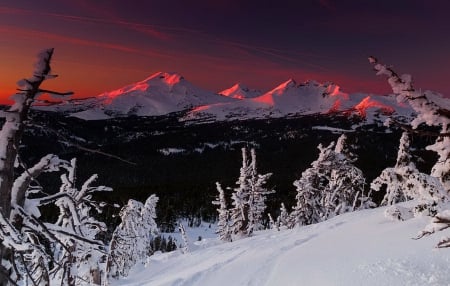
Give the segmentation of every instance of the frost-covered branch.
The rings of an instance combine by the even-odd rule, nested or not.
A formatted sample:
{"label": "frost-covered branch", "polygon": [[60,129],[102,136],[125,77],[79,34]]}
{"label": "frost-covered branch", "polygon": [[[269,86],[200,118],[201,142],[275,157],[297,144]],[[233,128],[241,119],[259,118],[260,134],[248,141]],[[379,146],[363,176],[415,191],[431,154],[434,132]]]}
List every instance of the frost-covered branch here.
{"label": "frost-covered branch", "polygon": [[[377,59],[373,57],[369,57],[369,61],[373,66],[378,75],[385,75],[394,93],[397,97],[397,101],[402,102],[408,102],[412,108],[416,111],[417,117],[411,122],[412,128],[416,129],[419,125],[423,123],[430,126],[441,126],[441,134],[445,134],[450,133],[450,102],[439,94],[429,91],[421,91],[414,88],[412,82],[412,78],[409,74],[400,76],[390,68],[385,65],[380,64]],[[440,157],[432,169],[431,176],[439,178],[446,192],[450,193],[450,136],[438,137],[434,144],[426,147],[429,150],[436,152]]]}

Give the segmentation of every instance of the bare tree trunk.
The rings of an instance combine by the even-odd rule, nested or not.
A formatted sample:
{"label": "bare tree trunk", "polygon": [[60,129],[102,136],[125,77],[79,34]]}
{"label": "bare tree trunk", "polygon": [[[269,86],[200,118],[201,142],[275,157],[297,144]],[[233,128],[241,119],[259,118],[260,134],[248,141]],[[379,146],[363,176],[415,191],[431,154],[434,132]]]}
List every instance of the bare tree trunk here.
{"label": "bare tree trunk", "polygon": [[40,93],[40,86],[44,80],[48,78],[50,71],[50,62],[54,49],[45,50],[38,61],[32,78],[23,80],[24,89],[14,97],[15,102],[6,113],[6,120],[0,132],[0,137],[6,142],[6,146],[4,145],[0,146],[0,210],[6,219],[10,216],[11,208],[11,192],[14,179],[14,164],[17,154],[17,147],[21,140],[23,133],[25,121],[28,120],[28,115],[31,105]]}
{"label": "bare tree trunk", "polygon": [[[18,93],[14,95],[14,103],[5,113],[6,120],[0,132],[0,214],[6,219],[10,219],[11,213],[12,202],[11,202],[13,186],[15,178],[14,169],[14,165],[18,152],[17,147],[20,143],[28,117],[29,111],[32,104],[37,97],[44,92],[70,96],[71,92],[63,94],[40,89],[41,84],[47,79],[57,77],[50,74],[50,63],[54,50],[52,47],[40,53],[33,72],[33,76],[28,79],[21,80],[18,84],[20,86]],[[26,188],[16,188],[17,193],[14,197],[19,199],[19,201],[15,201],[19,206],[23,207]],[[4,259],[8,260],[11,251],[0,244],[0,259]],[[4,275],[0,275],[0,285],[8,285],[8,277]],[[4,274],[9,273],[7,268],[2,265],[0,267],[0,272]],[[13,224],[19,229],[21,229],[22,220],[18,220]]]}

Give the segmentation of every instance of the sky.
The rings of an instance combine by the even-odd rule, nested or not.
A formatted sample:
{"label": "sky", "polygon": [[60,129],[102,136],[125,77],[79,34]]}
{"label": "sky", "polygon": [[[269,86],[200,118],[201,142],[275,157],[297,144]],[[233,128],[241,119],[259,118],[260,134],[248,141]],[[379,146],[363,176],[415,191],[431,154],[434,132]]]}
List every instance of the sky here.
{"label": "sky", "polygon": [[450,97],[450,88],[447,77],[450,73],[450,2],[445,0],[379,0],[375,1],[349,0],[302,0],[282,1],[194,0],[190,1],[138,0],[127,1],[119,0],[0,0],[0,103],[14,93],[18,79],[30,76],[36,54],[44,48],[55,47],[52,69],[60,77],[46,83],[45,87],[61,91],[74,91],[77,97],[94,96],[144,79],[157,71],[178,72],[194,84],[208,90],[218,92],[240,82],[252,88],[266,91],[291,78],[299,82],[310,80],[335,82],[346,92],[386,93],[390,89],[383,79],[375,76],[367,60],[367,56],[375,56],[382,62],[392,66],[400,73],[413,74],[417,88],[434,90]]}

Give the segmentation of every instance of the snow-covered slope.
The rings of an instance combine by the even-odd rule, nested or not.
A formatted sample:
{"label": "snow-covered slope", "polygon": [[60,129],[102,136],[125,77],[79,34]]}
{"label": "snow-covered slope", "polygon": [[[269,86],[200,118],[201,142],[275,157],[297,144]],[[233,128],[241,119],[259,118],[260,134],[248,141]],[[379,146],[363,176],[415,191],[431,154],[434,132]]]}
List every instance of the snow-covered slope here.
{"label": "snow-covered slope", "polygon": [[413,113],[411,108],[406,105],[399,105],[393,96],[385,96],[361,94],[347,94],[341,91],[340,87],[334,84],[330,83],[321,84],[313,81],[309,81],[298,85],[294,80],[290,79],[277,87],[259,96],[252,98],[244,98],[239,101],[224,103],[200,106],[192,110],[183,120],[195,120],[206,118],[213,120],[238,120],[254,118],[268,118],[325,113],[342,112],[355,113],[367,117],[368,121],[372,121],[374,115],[393,114],[400,116],[409,116]]}
{"label": "snow-covered slope", "polygon": [[112,117],[133,115],[142,116],[153,116],[162,115],[191,108],[196,106],[221,102],[229,102],[231,99],[196,87],[186,80],[180,74],[159,72],[138,83],[132,84],[117,90],[104,93],[98,96],[99,100],[99,104],[93,108],[87,108],[86,110],[72,114],[73,116],[88,120],[97,119],[103,119]]}
{"label": "snow-covered slope", "polygon": [[191,243],[191,252],[183,255],[179,251],[151,256],[146,267],[139,264],[128,277],[114,282],[113,285],[143,285],[162,286],[177,285],[181,286],[200,285],[228,286],[233,285],[277,286],[282,285],[346,285],[450,285],[448,266],[450,262],[449,249],[434,249],[441,236],[450,234],[450,230],[417,240],[412,239],[428,223],[429,218],[415,218],[403,222],[390,220],[384,216],[385,207],[342,215],[321,223],[291,230],[274,231],[270,230],[256,233],[253,237],[229,243],[222,243],[213,238]]}

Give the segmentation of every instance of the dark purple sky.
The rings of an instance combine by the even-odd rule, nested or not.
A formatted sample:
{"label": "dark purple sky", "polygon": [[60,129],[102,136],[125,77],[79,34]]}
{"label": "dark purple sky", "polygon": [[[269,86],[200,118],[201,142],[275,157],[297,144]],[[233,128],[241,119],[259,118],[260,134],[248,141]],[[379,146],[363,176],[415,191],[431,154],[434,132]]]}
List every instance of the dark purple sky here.
{"label": "dark purple sky", "polygon": [[131,0],[62,0],[58,1],[2,0],[0,6],[0,99],[12,93],[19,78],[29,76],[34,56],[42,48],[55,46],[54,70],[62,77],[53,83],[57,88],[74,90],[78,96],[90,96],[141,80],[158,71],[177,71],[195,84],[213,91],[220,91],[237,82],[242,82],[253,88],[267,90],[290,78],[302,81],[309,79],[336,82],[347,92],[385,92],[389,90],[387,84],[373,73],[366,59],[370,54],[378,57],[381,61],[394,66],[399,72],[413,74],[419,88],[435,90],[450,96],[450,87],[447,83],[450,72],[450,1],[400,0],[343,1],[321,0],[299,1],[265,1],[203,0],[199,1]]}

